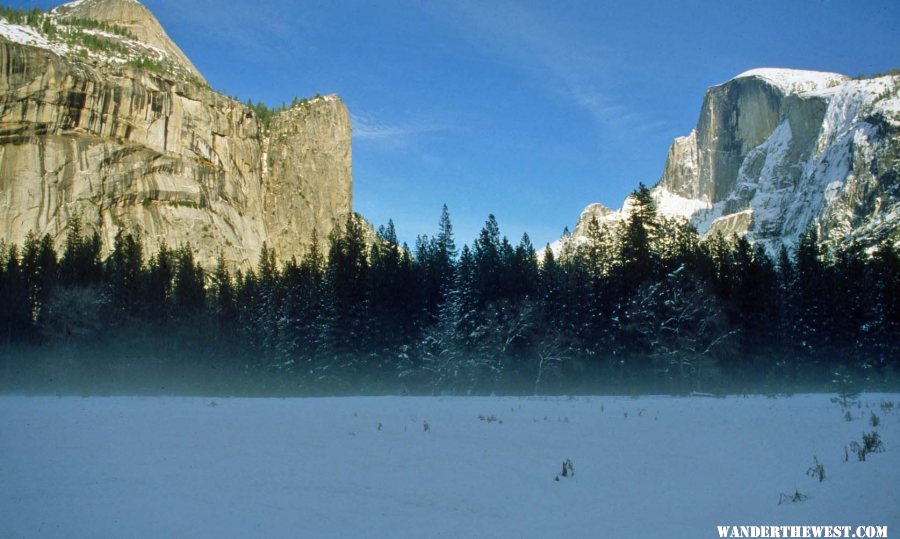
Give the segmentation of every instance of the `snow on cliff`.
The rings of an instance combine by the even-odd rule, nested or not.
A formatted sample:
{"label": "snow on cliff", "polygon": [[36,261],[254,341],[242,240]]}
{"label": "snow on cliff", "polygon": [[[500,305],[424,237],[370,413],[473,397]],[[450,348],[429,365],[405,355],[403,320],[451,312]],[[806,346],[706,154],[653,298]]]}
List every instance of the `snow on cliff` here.
{"label": "snow on cliff", "polygon": [[48,50],[55,54],[69,59],[104,65],[117,65],[132,64],[177,78],[205,82],[202,76],[166,34],[153,15],[137,0],[76,0],[42,14],[34,26],[16,22],[0,17],[0,38],[12,42]]}
{"label": "snow on cliff", "polygon": [[744,78],[760,78],[778,87],[787,93],[795,93],[820,90],[834,87],[849,79],[844,75],[836,73],[778,68],[756,68],[740,74],[729,81]]}
{"label": "snow on cliff", "polygon": [[[652,191],[661,216],[690,220],[702,235],[717,231],[727,235],[735,233],[761,243],[773,253],[783,245],[792,247],[801,233],[815,226],[823,240],[834,243],[859,242],[870,245],[887,239],[900,242],[900,200],[896,199],[896,164],[899,160],[897,134],[900,123],[900,75],[893,74],[855,80],[836,73],[770,68],[752,69],[708,90],[697,127],[689,136],[675,139],[662,178]],[[608,226],[625,219],[630,211],[627,199],[620,210],[601,216]],[[585,224],[594,214],[586,210],[572,236],[578,244]],[[560,253],[565,239],[553,244],[554,252]]]}

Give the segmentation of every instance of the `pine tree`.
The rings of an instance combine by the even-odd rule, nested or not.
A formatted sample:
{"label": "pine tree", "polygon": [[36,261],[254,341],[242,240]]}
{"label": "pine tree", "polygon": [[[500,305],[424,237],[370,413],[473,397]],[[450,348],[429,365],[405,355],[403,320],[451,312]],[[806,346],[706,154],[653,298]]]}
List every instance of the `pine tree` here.
{"label": "pine tree", "polygon": [[115,237],[113,250],[106,261],[105,267],[106,281],[109,286],[114,307],[120,315],[113,322],[125,322],[125,317],[137,314],[137,306],[142,300],[141,289],[144,279],[144,269],[143,252],[140,238],[120,230]]}
{"label": "pine tree", "polygon": [[442,294],[448,292],[454,281],[454,265],[457,255],[457,251],[453,233],[453,229],[446,204],[444,203],[439,223],[439,231],[434,240],[434,271],[439,288]]}
{"label": "pine tree", "polygon": [[173,286],[174,313],[177,318],[189,320],[193,319],[195,324],[199,324],[198,317],[202,314],[206,304],[205,278],[203,269],[195,261],[190,244],[184,244],[175,252],[175,270]]}
{"label": "pine tree", "polygon": [[498,224],[494,215],[490,215],[474,244],[473,257],[473,277],[476,295],[480,306],[490,303],[500,298],[504,287],[502,280],[503,269],[502,264],[501,242]]}
{"label": "pine tree", "polygon": [[29,233],[26,238],[22,252],[21,269],[28,296],[29,308],[33,322],[38,323],[43,317],[46,306],[57,280],[58,271],[56,255],[49,235],[45,235],[39,241],[34,233]]}
{"label": "pine tree", "polygon": [[101,246],[99,235],[95,232],[90,238],[86,238],[83,233],[81,218],[77,215],[70,217],[64,251],[60,263],[60,278],[62,283],[66,285],[87,285],[100,283],[102,277],[102,266],[100,258]]}
{"label": "pine tree", "polygon": [[[7,362],[11,353],[10,346],[14,343],[26,341],[33,336],[33,320],[26,279],[20,261],[18,247],[11,244],[7,249],[3,258],[4,266],[0,283],[0,305],[4,305],[0,312],[0,331],[3,331],[2,338],[6,346]],[[6,362],[6,370],[10,366]]]}
{"label": "pine tree", "polygon": [[144,281],[145,288],[144,293],[144,306],[148,319],[160,325],[169,320],[172,291],[172,285],[174,277],[174,266],[173,253],[163,241],[159,247],[157,252],[150,260],[146,277]]}
{"label": "pine tree", "polygon": [[255,334],[257,349],[261,354],[257,359],[266,367],[273,362],[277,350],[279,338],[278,331],[278,323],[282,296],[281,277],[277,264],[277,256],[275,250],[271,248],[264,242],[260,252],[257,267],[257,291],[251,315],[252,324],[251,329]]}
{"label": "pine tree", "polygon": [[825,298],[827,294],[826,281],[826,267],[820,257],[818,234],[812,227],[802,235],[797,249],[795,262],[796,274],[793,297],[795,306],[794,331],[795,339],[794,344],[805,359],[825,360],[820,356],[827,339],[823,332],[823,322],[828,315],[826,311]]}
{"label": "pine tree", "polygon": [[324,261],[320,250],[317,236],[314,234],[313,243],[298,265],[294,259],[286,265],[283,274],[284,297],[279,324],[279,362],[285,369],[302,372],[304,376],[310,375],[324,351],[328,315],[324,285]]}
{"label": "pine tree", "polygon": [[409,322],[403,314],[409,306],[406,290],[412,283],[407,280],[411,276],[400,272],[406,255],[398,243],[394,222],[390,220],[387,226],[378,229],[377,238],[370,249],[369,286],[368,297],[370,302],[371,330],[372,346],[384,356],[388,349],[399,345],[402,340],[404,325]]}
{"label": "pine tree", "polygon": [[537,254],[527,233],[524,233],[511,258],[509,273],[510,290],[511,298],[515,301],[520,301],[526,298],[537,299],[539,280],[539,275]]}
{"label": "pine tree", "polygon": [[326,273],[332,315],[330,335],[330,347],[338,354],[351,354],[350,361],[354,360],[364,351],[369,337],[367,323],[369,316],[368,289],[369,267],[365,238],[360,217],[354,215],[349,215],[342,230],[337,228],[331,233]]}
{"label": "pine tree", "polygon": [[562,323],[562,271],[551,248],[548,243],[544,250],[544,256],[539,275],[539,293],[545,321],[551,330],[559,330]]}
{"label": "pine tree", "polygon": [[230,340],[234,332],[237,320],[237,308],[235,294],[235,285],[225,262],[224,253],[220,251],[217,260],[216,267],[211,277],[211,288],[210,293],[212,304],[212,312],[216,319],[219,330],[219,341],[224,337]]}
{"label": "pine tree", "polygon": [[874,254],[871,262],[874,285],[875,304],[873,318],[873,339],[876,343],[873,347],[874,364],[882,371],[886,368],[900,369],[900,349],[897,345],[900,340],[900,255],[890,242],[886,241],[880,245]]}
{"label": "pine tree", "polygon": [[601,353],[610,354],[614,353],[614,343],[613,324],[616,319],[616,308],[614,280],[614,266],[616,262],[614,256],[613,242],[606,229],[601,226],[596,217],[592,217],[587,228],[586,242],[579,251],[578,260],[582,269],[578,278],[584,281],[572,292],[585,295],[580,304],[583,314],[583,321],[579,333],[586,349],[586,356],[595,356]]}
{"label": "pine tree", "polygon": [[625,222],[621,236],[620,258],[621,256],[623,282],[626,294],[636,290],[638,286],[654,278],[656,274],[658,260],[653,248],[653,240],[656,234],[658,225],[656,206],[649,189],[642,182],[630,197],[631,208],[628,218]]}

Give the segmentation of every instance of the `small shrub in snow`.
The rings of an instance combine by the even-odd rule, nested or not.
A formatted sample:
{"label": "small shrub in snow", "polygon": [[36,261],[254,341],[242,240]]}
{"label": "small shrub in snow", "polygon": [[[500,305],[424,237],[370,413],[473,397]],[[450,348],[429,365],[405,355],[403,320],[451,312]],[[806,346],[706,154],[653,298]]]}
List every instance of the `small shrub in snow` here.
{"label": "small shrub in snow", "polygon": [[809,497],[801,493],[796,489],[794,494],[787,494],[781,493],[780,495],[778,504],[781,505],[784,503],[795,503],[805,501]]}
{"label": "small shrub in snow", "polygon": [[561,474],[556,476],[555,480],[559,481],[560,476],[568,478],[569,477],[574,477],[574,467],[573,463],[570,459],[566,459],[562,464],[562,469]]}
{"label": "small shrub in snow", "polygon": [[890,413],[894,410],[895,404],[894,402],[890,401],[883,401],[880,403],[880,407],[883,413]]}
{"label": "small shrub in snow", "polygon": [[855,441],[851,442],[850,446],[850,450],[856,454],[859,461],[865,461],[868,454],[884,452],[885,448],[877,432],[874,431],[868,434],[863,433],[863,440],[862,444]]}
{"label": "small shrub in snow", "polygon": [[817,457],[814,457],[814,466],[810,467],[807,471],[807,475],[812,478],[816,479],[820,482],[824,481],[825,477],[825,473],[823,465],[818,461]]}
{"label": "small shrub in snow", "polygon": [[380,431],[382,430],[383,426],[383,425],[380,421],[377,425],[377,430]]}
{"label": "small shrub in snow", "polygon": [[878,432],[874,431],[868,434],[863,434],[863,448],[868,453],[877,453],[884,452],[885,448],[882,441],[880,439]]}
{"label": "small shrub in snow", "polygon": [[833,373],[832,384],[835,388],[838,395],[836,399],[831,400],[840,404],[843,409],[853,405],[855,400],[859,395],[859,390],[855,381],[852,375],[847,369],[842,367]]}
{"label": "small shrub in snow", "polygon": [[853,420],[851,413],[848,411],[846,411],[844,415],[844,417],[845,421],[850,422]]}
{"label": "small shrub in snow", "polygon": [[498,419],[495,415],[492,414],[488,416],[486,416],[483,414],[479,414],[478,419],[487,423],[498,422],[502,424],[502,421]]}
{"label": "small shrub in snow", "polygon": [[870,423],[873,428],[878,427],[880,424],[880,418],[873,412],[871,412],[870,419]]}
{"label": "small shrub in snow", "polygon": [[429,424],[426,419],[426,421],[423,421],[423,431],[426,432],[430,432],[431,429]]}
{"label": "small shrub in snow", "polygon": [[850,445],[850,450],[857,455],[859,461],[866,461],[866,453],[858,442],[854,441]]}

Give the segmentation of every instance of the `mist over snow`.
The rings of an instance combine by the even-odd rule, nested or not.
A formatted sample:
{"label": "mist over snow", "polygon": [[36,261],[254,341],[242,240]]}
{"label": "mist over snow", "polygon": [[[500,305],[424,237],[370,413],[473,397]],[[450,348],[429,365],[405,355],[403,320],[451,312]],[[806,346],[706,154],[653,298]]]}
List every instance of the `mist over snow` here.
{"label": "mist over snow", "polygon": [[[417,398],[237,399],[221,398],[0,398],[0,537],[426,537],[716,537],[716,524],[815,524],[900,526],[900,470],[895,463],[900,440],[900,394],[865,394],[845,409],[826,395],[708,398],[701,397]],[[845,463],[845,447],[876,430],[885,449],[860,462],[851,450]],[[816,461],[824,466],[824,482],[807,474]],[[796,503],[781,499],[799,493],[807,498]],[[572,461],[566,477],[561,474],[565,461]],[[873,413],[880,419],[877,429],[870,424]]]}

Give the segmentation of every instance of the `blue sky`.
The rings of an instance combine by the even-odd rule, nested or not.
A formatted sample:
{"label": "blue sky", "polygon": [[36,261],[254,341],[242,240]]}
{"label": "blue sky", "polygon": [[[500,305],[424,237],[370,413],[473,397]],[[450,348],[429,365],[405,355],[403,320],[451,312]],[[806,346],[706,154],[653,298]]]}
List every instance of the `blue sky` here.
{"label": "blue sky", "polygon": [[[705,89],[754,67],[786,67],[831,71],[853,75],[900,68],[900,1],[758,0],[663,1],[361,0],[300,1],[286,0],[144,0],[214,88],[231,95],[274,103],[322,93],[337,93],[345,100],[353,118],[354,207],[377,226],[393,217],[401,239],[412,243],[417,234],[435,232],[442,203],[448,204],[459,244],[472,241],[489,213],[497,215],[503,233],[516,241],[526,230],[538,247],[556,238],[591,201],[617,207],[638,182],[656,183],[672,138],[689,133],[696,121]],[[56,2],[10,2],[18,6],[54,6]]]}

